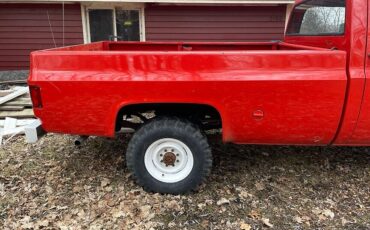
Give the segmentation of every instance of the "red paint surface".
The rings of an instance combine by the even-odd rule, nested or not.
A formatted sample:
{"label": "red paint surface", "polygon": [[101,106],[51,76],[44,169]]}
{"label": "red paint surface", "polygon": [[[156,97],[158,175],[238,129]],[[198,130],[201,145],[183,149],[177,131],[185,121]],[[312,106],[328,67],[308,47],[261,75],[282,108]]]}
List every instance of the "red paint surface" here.
{"label": "red paint surface", "polygon": [[[352,91],[349,95],[357,99],[356,102],[361,101],[361,103],[356,122],[351,121],[354,127],[348,135],[348,138],[344,141],[340,142],[340,144],[345,144],[350,143],[356,145],[368,145],[370,142],[370,84],[369,80],[370,74],[370,44],[369,39],[370,33],[369,28],[365,29],[370,21],[369,15],[370,9],[368,9],[368,14],[365,13],[366,5],[358,5],[354,4],[352,14],[354,15],[352,24],[353,26],[353,32],[356,36],[352,36],[352,43],[354,43],[351,54],[352,56],[350,64],[350,75],[353,83],[351,87]],[[346,124],[350,123],[349,118]],[[362,11],[362,14],[357,13]],[[352,102],[349,101],[348,104]]]}
{"label": "red paint surface", "polygon": [[[77,134],[114,136],[114,124],[118,110],[128,104],[169,102],[206,104],[214,107],[221,113],[222,119],[224,140],[241,143],[276,143],[327,144],[333,139],[340,117],[344,100],[346,81],[345,63],[346,59],[345,52],[305,47],[296,47],[275,43],[223,43],[215,44],[187,43],[186,48],[192,47],[192,51],[181,51],[183,45],[179,43],[146,43],[142,44],[132,43],[97,43],[97,44],[81,46],[57,50],[34,52],[31,59],[33,67],[30,78],[30,85],[40,85],[43,103],[43,109],[35,109],[36,115],[41,118],[45,131]],[[264,111],[264,118],[257,120],[252,116],[255,110]],[[107,50],[110,45],[115,51]],[[87,50],[77,52],[73,49]],[[121,51],[127,49],[132,51]]]}
{"label": "red paint surface", "polygon": [[[342,36],[286,36],[284,41],[291,43],[314,46],[318,47],[331,48],[335,47],[339,49],[347,52],[347,78],[348,80],[345,105],[341,122],[335,140],[332,142],[337,145],[370,145],[370,123],[364,120],[370,119],[370,115],[364,115],[368,109],[364,103],[366,103],[366,96],[365,84],[366,80],[365,69],[365,65],[368,61],[368,57],[366,45],[368,42],[368,1],[364,0],[347,0],[345,34]],[[361,119],[362,121],[358,122],[361,113],[363,117]],[[362,137],[355,134],[361,132]]]}
{"label": "red paint surface", "polygon": [[[368,58],[367,49],[367,1],[363,0],[348,1],[347,8],[346,31],[344,36],[329,37],[301,36],[287,36],[285,40],[296,45],[285,43],[117,43],[98,43],[45,51],[35,52],[31,55],[32,69],[29,81],[30,85],[40,85],[43,105],[42,109],[35,108],[35,114],[42,120],[45,131],[86,135],[114,136],[114,125],[118,110],[126,105],[146,103],[193,103],[211,105],[221,113],[224,140],[237,143],[326,145],[331,143],[339,145],[370,145],[370,114],[369,110],[370,96],[365,82]],[[339,50],[326,49],[337,47]]]}

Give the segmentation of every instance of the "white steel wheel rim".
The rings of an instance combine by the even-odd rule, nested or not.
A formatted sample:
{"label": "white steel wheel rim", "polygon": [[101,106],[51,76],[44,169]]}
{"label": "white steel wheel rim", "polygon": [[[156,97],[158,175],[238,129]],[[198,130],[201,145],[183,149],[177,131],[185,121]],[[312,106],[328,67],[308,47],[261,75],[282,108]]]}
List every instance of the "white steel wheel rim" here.
{"label": "white steel wheel rim", "polygon": [[193,155],[191,151],[187,145],[181,141],[171,138],[164,138],[156,141],[151,144],[147,149],[145,153],[144,160],[145,166],[150,175],[156,179],[162,182],[169,183],[175,183],[180,181],[184,179],[189,175],[193,168],[194,164],[194,160]]}

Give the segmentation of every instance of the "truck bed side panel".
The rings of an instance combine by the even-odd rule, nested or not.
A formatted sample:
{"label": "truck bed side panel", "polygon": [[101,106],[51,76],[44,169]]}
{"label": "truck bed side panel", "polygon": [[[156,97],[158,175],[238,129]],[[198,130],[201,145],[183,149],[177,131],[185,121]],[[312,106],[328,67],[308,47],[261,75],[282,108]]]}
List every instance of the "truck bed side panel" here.
{"label": "truck bed side panel", "polygon": [[[118,110],[126,105],[139,103],[194,103],[211,105],[219,111],[222,117],[223,135],[224,141],[240,143],[279,144],[328,144],[333,138],[338,127],[344,101],[346,85],[345,52],[339,51],[282,51],[175,52],[136,52],[84,51],[79,52],[61,51],[36,52],[32,54],[32,69],[29,83],[41,87],[42,97],[44,108],[35,110],[35,114],[42,120],[44,130],[51,132],[68,133],[84,135],[114,136],[114,124]],[[263,117],[254,116],[262,113]]]}

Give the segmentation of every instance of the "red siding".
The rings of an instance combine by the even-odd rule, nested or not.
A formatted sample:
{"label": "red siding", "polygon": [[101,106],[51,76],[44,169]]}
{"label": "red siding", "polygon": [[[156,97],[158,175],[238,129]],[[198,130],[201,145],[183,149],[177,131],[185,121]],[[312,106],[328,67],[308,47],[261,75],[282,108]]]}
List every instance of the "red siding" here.
{"label": "red siding", "polygon": [[214,6],[158,6],[152,5],[145,8],[146,39],[149,41],[163,40],[182,41],[254,41],[281,40],[283,37],[285,25],[286,6]]}
{"label": "red siding", "polygon": [[[30,51],[55,47],[53,39],[53,34],[55,40],[56,46],[63,46],[63,39],[62,4],[0,4],[0,70],[7,70],[28,69],[29,65],[29,55]],[[65,4],[64,15],[64,44],[69,45],[83,43],[83,37],[80,4]]]}

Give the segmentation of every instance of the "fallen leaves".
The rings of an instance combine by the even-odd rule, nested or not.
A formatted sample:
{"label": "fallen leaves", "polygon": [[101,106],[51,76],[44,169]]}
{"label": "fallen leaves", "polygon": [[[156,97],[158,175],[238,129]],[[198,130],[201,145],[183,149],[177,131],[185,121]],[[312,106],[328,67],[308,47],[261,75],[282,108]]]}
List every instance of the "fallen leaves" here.
{"label": "fallen leaves", "polygon": [[72,191],[75,193],[77,193],[83,191],[83,187],[81,186],[74,186]]}
{"label": "fallen leaves", "polygon": [[167,209],[179,212],[180,211],[182,210],[181,205],[180,207],[179,201],[175,200],[166,200],[164,203],[164,207]]}
{"label": "fallen leaves", "polygon": [[237,191],[239,192],[238,196],[242,199],[244,200],[253,198],[253,195],[249,193],[246,189],[241,187],[237,187],[236,190]]}
{"label": "fallen leaves", "polygon": [[124,211],[119,208],[115,208],[110,212],[112,213],[112,217],[115,219],[122,217],[126,216],[125,215]]}
{"label": "fallen leaves", "polygon": [[49,220],[45,219],[44,220],[40,220],[36,222],[35,227],[37,229],[41,229],[49,226]]}
{"label": "fallen leaves", "polygon": [[329,219],[327,218],[333,219],[335,215],[334,212],[333,212],[329,209],[322,209],[324,210],[317,208],[315,208],[312,212],[317,215],[319,220],[322,221]]}
{"label": "fallen leaves", "polygon": [[47,194],[52,194],[53,192],[53,188],[47,185],[45,187],[45,192],[46,190]]}
{"label": "fallen leaves", "polygon": [[268,218],[264,218],[260,212],[255,210],[251,210],[248,214],[247,216],[252,219],[257,221],[261,221],[265,226],[272,228],[273,226],[273,224],[271,224],[269,219]]}
{"label": "fallen leaves", "polygon": [[206,206],[206,204],[204,203],[200,203],[198,204],[197,205],[198,209],[203,210]]}
{"label": "fallen leaves", "polygon": [[304,223],[305,224],[309,226],[310,226],[310,222],[311,218],[307,216],[303,215],[305,216],[295,216],[293,219],[294,221],[300,224]]}
{"label": "fallen leaves", "polygon": [[251,210],[248,215],[248,216],[254,220],[259,220],[261,219],[261,215],[260,212],[259,212],[255,210]]}
{"label": "fallen leaves", "polygon": [[302,223],[302,218],[298,216],[295,216],[294,218],[294,222],[295,221],[300,224]]}
{"label": "fallen leaves", "polygon": [[149,205],[144,205],[139,208],[140,211],[139,216],[141,220],[148,220],[152,219],[155,215],[155,213],[151,212],[151,206]]}
{"label": "fallen leaves", "polygon": [[256,186],[257,191],[261,191],[265,189],[265,187],[264,183],[260,182],[256,182],[255,184],[255,188]]}
{"label": "fallen leaves", "polygon": [[[366,219],[369,201],[368,190],[370,182],[370,153],[361,148],[341,149],[321,149],[331,163],[330,170],[323,171],[321,166],[325,164],[320,154],[312,154],[317,148],[279,147],[227,146],[211,143],[214,148],[215,166],[207,184],[201,187],[199,192],[177,196],[148,193],[134,183],[126,167],[121,165],[125,160],[122,155],[129,136],[116,140],[108,140],[101,138],[91,138],[84,148],[75,149],[71,144],[72,140],[69,136],[53,135],[48,134],[40,143],[30,146],[16,139],[11,143],[0,150],[0,225],[8,229],[126,229],[213,229],[217,230],[288,229],[332,229],[353,228],[370,229],[369,223],[361,221]],[[216,153],[218,148],[227,149],[221,154]]]}
{"label": "fallen leaves", "polygon": [[176,226],[176,223],[174,222],[170,222],[168,225],[169,228],[172,228]]}

